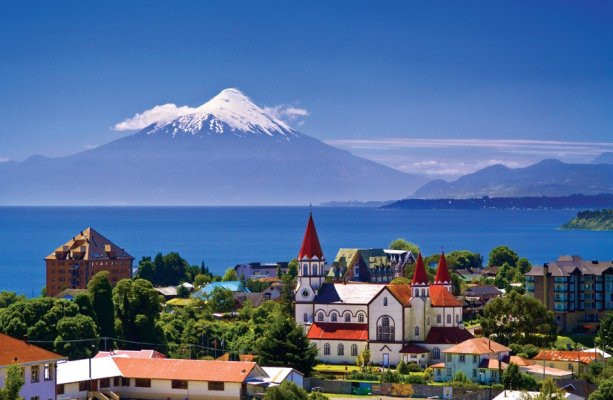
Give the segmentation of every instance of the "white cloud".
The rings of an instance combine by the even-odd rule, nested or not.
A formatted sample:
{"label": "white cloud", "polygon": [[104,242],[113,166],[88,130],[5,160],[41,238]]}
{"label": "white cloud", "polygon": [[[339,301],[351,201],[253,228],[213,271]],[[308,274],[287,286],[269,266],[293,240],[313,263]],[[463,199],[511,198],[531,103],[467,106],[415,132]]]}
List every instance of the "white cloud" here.
{"label": "white cloud", "polygon": [[158,105],[141,113],[136,113],[134,116],[114,125],[113,129],[117,131],[138,130],[142,129],[154,123],[161,122],[170,121],[180,116],[194,112],[195,108],[187,106],[178,106],[172,103],[166,103],[168,104]]}
{"label": "white cloud", "polygon": [[[264,107],[263,110],[270,115],[274,117],[282,120],[287,122],[291,122],[300,119],[304,118],[310,115],[309,111],[305,109],[290,105],[284,104],[268,107]],[[301,122],[305,122],[303,121],[298,122],[301,126]]]}
{"label": "white cloud", "polygon": [[5,157],[0,156],[0,163],[10,161],[10,159]]}

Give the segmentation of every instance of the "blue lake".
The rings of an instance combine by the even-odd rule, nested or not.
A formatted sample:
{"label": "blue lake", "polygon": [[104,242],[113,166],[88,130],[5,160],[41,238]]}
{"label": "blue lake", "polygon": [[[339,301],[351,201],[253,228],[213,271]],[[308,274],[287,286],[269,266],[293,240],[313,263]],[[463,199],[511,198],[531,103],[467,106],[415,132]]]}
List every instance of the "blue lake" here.
{"label": "blue lake", "polygon": [[[177,251],[191,263],[198,264],[203,260],[215,273],[221,273],[228,267],[239,263],[256,261],[267,262],[289,260],[297,255],[308,216],[308,208],[304,207],[0,207],[0,290],[10,290],[37,296],[45,283],[44,257],[85,227],[91,226],[127,251],[137,259],[160,252]],[[394,238],[403,237],[420,245],[426,255],[444,250],[468,249],[486,255],[495,246],[505,243],[535,264],[553,260],[562,254],[578,254],[587,259],[613,259],[613,232],[563,231],[557,228],[576,214],[574,210],[383,210],[368,208],[315,207],[313,212],[321,243],[328,259],[333,259],[339,247],[386,247]]]}

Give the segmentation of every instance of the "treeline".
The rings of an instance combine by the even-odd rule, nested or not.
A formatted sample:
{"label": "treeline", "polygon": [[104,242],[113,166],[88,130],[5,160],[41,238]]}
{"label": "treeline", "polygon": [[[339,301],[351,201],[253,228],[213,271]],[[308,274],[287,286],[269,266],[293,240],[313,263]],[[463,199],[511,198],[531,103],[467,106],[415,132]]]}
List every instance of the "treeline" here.
{"label": "treeline", "polygon": [[607,230],[613,230],[613,209],[592,210],[588,210],[579,212],[576,217],[562,226],[562,229],[596,230],[604,231]]}

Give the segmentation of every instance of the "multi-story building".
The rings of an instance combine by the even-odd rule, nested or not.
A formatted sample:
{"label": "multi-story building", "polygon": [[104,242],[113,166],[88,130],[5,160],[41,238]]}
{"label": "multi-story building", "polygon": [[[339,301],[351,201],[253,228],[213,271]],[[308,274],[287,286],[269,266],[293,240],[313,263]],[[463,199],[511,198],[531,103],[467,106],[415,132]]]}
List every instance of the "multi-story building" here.
{"label": "multi-story building", "polygon": [[561,256],[556,261],[533,267],[526,275],[526,285],[527,293],[541,301],[548,309],[554,312],[558,330],[562,332],[568,332],[578,329],[593,331],[597,329],[600,320],[605,314],[613,309],[613,261],[588,261],[576,256]]}
{"label": "multi-story building", "polygon": [[6,367],[12,364],[19,364],[23,370],[25,382],[19,393],[21,398],[25,400],[51,400],[56,398],[56,366],[58,361],[65,360],[67,358],[10,336],[0,333],[0,387],[4,387],[6,375]]}
{"label": "multi-story building", "polygon": [[132,266],[134,258],[121,248],[90,227],[88,227],[73,237],[63,245],[57,248],[45,258],[46,266],[46,291],[48,296],[55,296],[65,289],[84,289],[93,275],[101,271],[108,271],[110,283],[114,286],[119,280],[132,277]]}
{"label": "multi-story building", "polygon": [[384,283],[390,282],[395,278],[403,276],[405,265],[415,262],[415,256],[409,251],[403,250],[381,249],[366,249],[340,248],[332,264],[328,273],[329,277],[337,281],[356,281],[361,282]]}
{"label": "multi-story building", "polygon": [[369,348],[372,362],[384,366],[396,365],[400,361],[412,362],[425,366],[440,360],[443,350],[472,337],[462,324],[462,303],[451,294],[452,284],[444,255],[441,256],[434,283],[430,285],[421,254],[417,258],[415,271],[411,284],[388,284],[353,282],[326,282],[326,261],[316,231],[312,216],[310,216],[298,258],[298,280],[295,295],[295,316],[297,323],[303,326],[310,341],[316,344],[320,361],[341,364],[355,364],[356,358],[365,348]]}
{"label": "multi-story building", "polygon": [[288,262],[265,263],[253,262],[251,263],[243,264],[239,264],[234,267],[238,277],[242,279],[249,279],[272,278],[276,277],[279,270],[283,274],[287,273],[288,269]]}

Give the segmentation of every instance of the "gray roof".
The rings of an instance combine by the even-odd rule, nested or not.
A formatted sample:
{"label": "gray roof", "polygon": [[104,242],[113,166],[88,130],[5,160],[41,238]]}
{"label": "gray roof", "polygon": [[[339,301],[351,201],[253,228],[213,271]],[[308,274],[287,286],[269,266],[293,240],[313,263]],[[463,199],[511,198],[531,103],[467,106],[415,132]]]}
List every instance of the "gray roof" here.
{"label": "gray roof", "polygon": [[317,296],[314,301],[316,303],[333,303],[356,304],[367,304],[387,285],[383,284],[374,284],[352,283],[342,284],[344,283],[324,283],[320,288]]}
{"label": "gray roof", "polygon": [[502,294],[502,291],[495,286],[491,285],[476,285],[478,286],[473,286],[466,289],[465,294],[467,296],[476,296],[495,295]]}
{"label": "gray roof", "polygon": [[[596,261],[585,260],[578,256],[574,255],[572,256],[561,256],[555,261],[548,263],[547,262],[548,272],[551,276],[568,276],[577,269],[581,272],[582,275],[602,275],[602,273],[608,269],[613,267],[613,261]],[[535,266],[525,275],[530,276],[543,276],[545,273],[545,266]]]}

